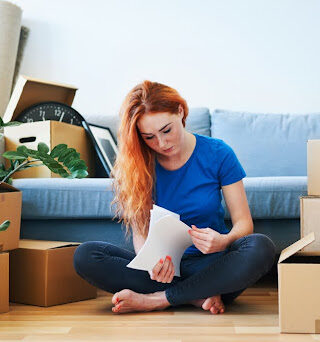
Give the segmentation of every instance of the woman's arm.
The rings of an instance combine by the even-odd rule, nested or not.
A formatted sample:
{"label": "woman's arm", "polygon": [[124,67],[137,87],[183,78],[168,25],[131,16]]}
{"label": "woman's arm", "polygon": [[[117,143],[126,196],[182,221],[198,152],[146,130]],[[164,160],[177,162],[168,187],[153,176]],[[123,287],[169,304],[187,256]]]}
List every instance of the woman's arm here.
{"label": "woman's arm", "polygon": [[253,223],[244,187],[242,179],[240,181],[226,186],[222,186],[222,190],[226,205],[230,214],[233,227],[230,232],[226,234],[227,240],[227,246],[236,240],[242,237],[253,233]]}
{"label": "woman's arm", "polygon": [[221,251],[226,249],[231,243],[240,238],[253,232],[253,224],[242,180],[235,183],[222,187],[223,195],[232,220],[233,227],[228,234],[221,234],[210,228],[202,228],[200,229],[193,225],[191,229],[188,231],[191,236],[192,240],[195,245],[202,253],[207,254]]}

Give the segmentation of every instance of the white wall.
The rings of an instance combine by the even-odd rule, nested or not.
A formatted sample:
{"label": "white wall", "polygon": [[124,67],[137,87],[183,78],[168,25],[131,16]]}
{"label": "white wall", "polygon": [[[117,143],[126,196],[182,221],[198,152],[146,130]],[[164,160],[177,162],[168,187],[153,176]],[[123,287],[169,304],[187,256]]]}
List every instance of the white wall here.
{"label": "white wall", "polygon": [[31,29],[21,70],[26,75],[75,85],[79,88],[72,106],[87,118],[91,114],[106,115],[117,113],[124,96],[134,85],[145,79],[161,82],[176,88],[191,106],[205,106],[211,108],[271,112],[320,112],[320,48],[319,44],[320,22],[320,0],[130,0],[23,0],[14,2],[23,8],[23,24]]}

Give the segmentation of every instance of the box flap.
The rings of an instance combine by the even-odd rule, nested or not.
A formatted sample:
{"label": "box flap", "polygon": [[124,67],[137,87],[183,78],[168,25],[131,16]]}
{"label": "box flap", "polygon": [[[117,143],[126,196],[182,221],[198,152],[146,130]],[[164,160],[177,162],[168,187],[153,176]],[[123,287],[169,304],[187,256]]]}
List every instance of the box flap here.
{"label": "box flap", "polygon": [[29,77],[21,74],[18,79],[3,117],[3,122],[8,122],[15,119],[23,110],[37,103],[48,101],[56,101],[71,106],[76,92],[77,88],[71,85],[53,82]]}
{"label": "box flap", "polygon": [[38,240],[24,239],[20,239],[19,244],[19,248],[45,250],[63,247],[72,246],[76,246],[82,244],[79,242],[72,242],[56,241]]}
{"label": "box flap", "polygon": [[19,192],[20,190],[5,182],[0,182],[0,192]]}
{"label": "box flap", "polygon": [[303,238],[297,241],[283,250],[282,251],[280,255],[278,263],[280,263],[286,259],[293,255],[303,248],[311,243],[315,240],[315,236],[314,231]]}

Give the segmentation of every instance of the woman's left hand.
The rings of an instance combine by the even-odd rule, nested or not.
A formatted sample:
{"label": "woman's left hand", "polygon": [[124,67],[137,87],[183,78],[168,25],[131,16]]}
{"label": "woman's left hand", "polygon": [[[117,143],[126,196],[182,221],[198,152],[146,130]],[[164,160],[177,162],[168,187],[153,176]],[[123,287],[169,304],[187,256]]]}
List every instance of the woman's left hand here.
{"label": "woman's left hand", "polygon": [[192,224],[192,228],[188,232],[192,239],[194,245],[204,254],[208,254],[222,251],[226,249],[228,245],[228,238],[225,234],[221,234],[214,230],[210,228],[204,228],[200,229],[193,225]]}

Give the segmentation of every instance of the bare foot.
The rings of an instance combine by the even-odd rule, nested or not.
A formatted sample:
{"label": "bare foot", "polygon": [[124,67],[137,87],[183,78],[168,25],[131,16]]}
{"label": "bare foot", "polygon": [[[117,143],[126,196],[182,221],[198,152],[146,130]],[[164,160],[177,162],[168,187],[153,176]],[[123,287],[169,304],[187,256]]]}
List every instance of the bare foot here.
{"label": "bare foot", "polygon": [[205,299],[194,300],[189,303],[197,307],[201,307],[205,310],[210,310],[211,313],[214,314],[224,313],[225,309],[225,307],[221,299],[221,296],[220,295],[216,296],[208,297],[209,298]]}
{"label": "bare foot", "polygon": [[141,294],[128,289],[124,289],[119,292],[115,293],[112,298],[112,302],[114,305],[111,310],[116,313],[138,312],[142,311],[146,312],[156,310],[162,310],[171,305],[167,300],[164,291],[147,294]]}

